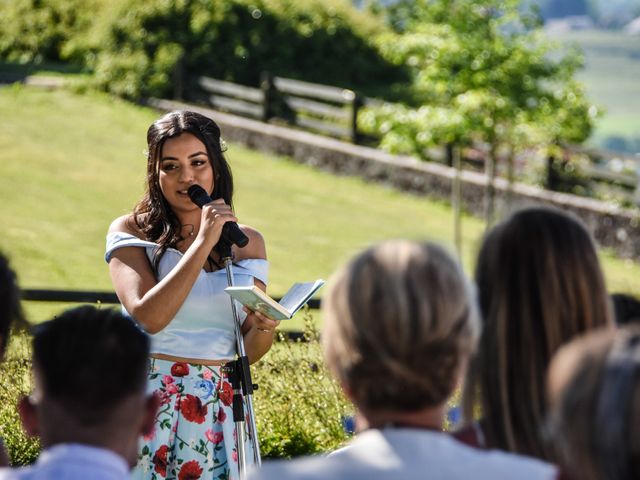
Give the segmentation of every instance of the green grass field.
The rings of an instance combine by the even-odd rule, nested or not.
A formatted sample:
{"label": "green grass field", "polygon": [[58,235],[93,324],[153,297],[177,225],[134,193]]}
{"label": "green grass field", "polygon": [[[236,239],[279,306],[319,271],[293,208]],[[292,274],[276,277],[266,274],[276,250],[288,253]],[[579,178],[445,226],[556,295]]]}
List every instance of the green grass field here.
{"label": "green grass field", "polygon": [[599,121],[590,142],[600,147],[613,147],[626,145],[630,152],[640,152],[640,82],[640,39],[636,36],[630,36],[622,31],[586,30],[551,35],[553,38],[567,44],[575,44],[581,47],[584,53],[585,67],[578,75],[578,79],[584,83],[590,99],[600,107],[604,107],[604,115]]}
{"label": "green grass field", "polygon": [[[94,290],[112,290],[106,264],[103,259],[105,233],[112,219],[129,211],[142,193],[145,169],[144,153],[146,128],[158,116],[155,111],[99,94],[76,94],[66,91],[43,91],[17,86],[0,88],[0,215],[3,227],[0,248],[10,255],[23,287]],[[326,278],[356,251],[376,241],[397,237],[437,240],[452,249],[452,213],[449,206],[354,178],[333,176],[298,164],[288,159],[251,151],[232,144],[227,153],[236,181],[236,210],[240,221],[255,227],[265,235],[271,266],[270,293],[281,296],[294,281]],[[640,265],[602,254],[611,290],[640,294]],[[464,217],[464,264],[469,271],[483,228],[482,222],[477,218]],[[39,321],[60,310],[64,304],[31,304],[27,306],[32,321]],[[298,329],[300,320],[295,319],[287,326]]]}

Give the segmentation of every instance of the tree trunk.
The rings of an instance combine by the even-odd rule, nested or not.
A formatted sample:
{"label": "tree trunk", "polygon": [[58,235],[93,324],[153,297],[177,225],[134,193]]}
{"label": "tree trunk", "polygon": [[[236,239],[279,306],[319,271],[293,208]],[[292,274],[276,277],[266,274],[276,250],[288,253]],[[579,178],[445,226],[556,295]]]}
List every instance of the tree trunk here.
{"label": "tree trunk", "polygon": [[507,208],[512,205],[513,197],[513,188],[515,181],[515,166],[514,149],[510,148],[508,153],[507,160],[507,182],[508,182],[505,202],[507,206]]}

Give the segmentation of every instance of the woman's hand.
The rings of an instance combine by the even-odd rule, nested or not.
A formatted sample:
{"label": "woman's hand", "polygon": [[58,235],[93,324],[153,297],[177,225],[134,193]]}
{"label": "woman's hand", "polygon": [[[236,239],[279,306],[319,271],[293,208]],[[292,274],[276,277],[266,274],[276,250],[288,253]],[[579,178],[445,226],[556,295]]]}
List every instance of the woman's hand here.
{"label": "woman's hand", "polygon": [[245,323],[250,322],[248,326],[252,329],[255,329],[259,332],[266,334],[273,334],[275,330],[279,325],[280,321],[272,319],[264,314],[260,312],[251,310],[245,306],[243,309],[247,314],[247,319],[246,317]]}
{"label": "woman's hand", "polygon": [[207,245],[212,245],[208,248],[213,248],[219,241],[222,234],[222,230],[225,223],[238,221],[234,214],[230,205],[227,205],[223,199],[216,199],[211,202],[203,206],[201,214],[201,221],[198,236],[205,241]]}
{"label": "woman's hand", "polygon": [[275,330],[280,322],[272,319],[260,312],[249,310],[246,306],[242,309],[247,312],[247,316],[245,320],[242,328],[246,350],[250,363],[254,363],[267,353],[273,342]]}

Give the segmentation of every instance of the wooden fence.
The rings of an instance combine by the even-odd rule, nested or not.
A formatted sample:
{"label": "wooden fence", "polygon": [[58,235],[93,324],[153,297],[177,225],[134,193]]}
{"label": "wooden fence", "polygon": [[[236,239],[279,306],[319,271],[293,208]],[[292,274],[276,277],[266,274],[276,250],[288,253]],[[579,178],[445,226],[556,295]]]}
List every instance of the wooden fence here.
{"label": "wooden fence", "polygon": [[[58,290],[46,289],[22,289],[22,301],[52,302],[73,303],[96,304],[104,304],[108,305],[115,304],[120,305],[117,295],[113,292],[103,291]],[[306,342],[308,339],[304,332],[292,330],[281,330],[278,339],[282,338],[285,340]],[[320,309],[321,303],[319,299],[312,299],[307,302],[308,307],[315,310]],[[280,301],[280,298],[274,297],[275,301]]]}
{"label": "wooden fence", "polygon": [[358,143],[361,138],[357,126],[358,110],[365,101],[353,90],[317,84],[281,77],[274,77],[265,72],[262,76],[260,87],[250,87],[207,77],[199,77],[196,82],[205,93],[208,103],[214,108],[264,121],[281,121],[305,129]]}
{"label": "wooden fence", "polygon": [[[101,291],[60,290],[46,289],[22,289],[22,300],[27,301],[52,302],[75,303],[115,304],[120,304],[119,300],[115,292]],[[320,309],[320,299],[310,299],[307,303],[311,309]],[[278,302],[282,299],[274,297]]]}

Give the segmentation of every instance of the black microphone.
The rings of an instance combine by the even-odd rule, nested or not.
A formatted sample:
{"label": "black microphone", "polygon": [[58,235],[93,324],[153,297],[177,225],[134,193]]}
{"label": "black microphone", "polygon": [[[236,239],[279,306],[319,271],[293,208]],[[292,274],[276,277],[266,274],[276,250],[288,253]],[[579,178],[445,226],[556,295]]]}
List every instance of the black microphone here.
{"label": "black microphone", "polygon": [[[235,222],[228,222],[223,226],[222,235],[222,240],[231,245],[235,244],[242,248],[247,245],[249,241],[248,237],[244,234]],[[201,208],[206,204],[212,201],[211,197],[207,193],[199,184],[193,184],[188,188],[187,193],[192,202]]]}

